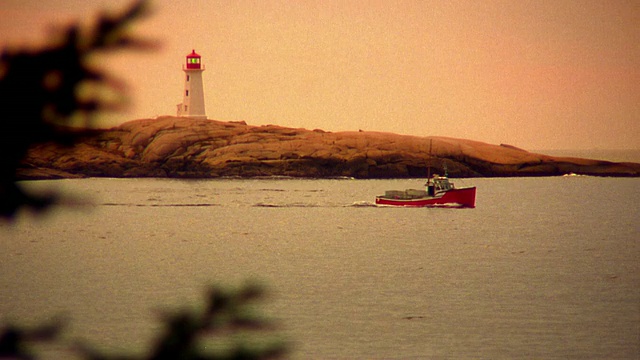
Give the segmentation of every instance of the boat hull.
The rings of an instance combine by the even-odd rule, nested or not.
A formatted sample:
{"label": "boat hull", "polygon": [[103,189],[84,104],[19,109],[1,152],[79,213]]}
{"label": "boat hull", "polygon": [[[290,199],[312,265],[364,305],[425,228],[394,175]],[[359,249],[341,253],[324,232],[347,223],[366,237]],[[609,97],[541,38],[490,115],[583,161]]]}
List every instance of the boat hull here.
{"label": "boat hull", "polygon": [[476,187],[469,187],[467,188],[451,189],[439,195],[433,196],[428,196],[410,199],[395,198],[382,196],[377,196],[374,202],[378,205],[398,206],[409,207],[422,207],[445,206],[471,208],[475,208],[476,192]]}

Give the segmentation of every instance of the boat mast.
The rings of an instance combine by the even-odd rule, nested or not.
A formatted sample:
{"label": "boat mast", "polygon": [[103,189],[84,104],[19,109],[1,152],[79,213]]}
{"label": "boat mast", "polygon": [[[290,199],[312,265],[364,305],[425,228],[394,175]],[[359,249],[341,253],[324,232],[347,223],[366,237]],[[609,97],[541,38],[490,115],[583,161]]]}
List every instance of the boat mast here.
{"label": "boat mast", "polygon": [[427,176],[428,182],[427,180],[427,185],[429,185],[431,181],[431,177],[430,172],[431,172],[431,168],[430,164],[432,155],[432,139],[430,139],[429,158],[428,163]]}
{"label": "boat mast", "polygon": [[427,173],[428,178],[426,186],[427,188],[427,192],[428,196],[434,196],[435,194],[435,186],[433,182],[432,181],[431,172],[431,168],[432,146],[432,138],[430,141],[429,155],[429,159]]}

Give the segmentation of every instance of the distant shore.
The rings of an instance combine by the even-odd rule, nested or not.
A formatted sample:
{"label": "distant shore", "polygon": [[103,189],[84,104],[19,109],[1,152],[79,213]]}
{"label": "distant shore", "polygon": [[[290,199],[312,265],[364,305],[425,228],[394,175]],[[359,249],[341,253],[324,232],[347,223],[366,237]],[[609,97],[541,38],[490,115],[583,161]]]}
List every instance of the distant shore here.
{"label": "distant shore", "polygon": [[640,149],[633,150],[631,149],[580,149],[576,150],[568,149],[535,149],[530,151],[532,152],[557,157],[572,157],[606,161],[617,162],[625,162],[640,163]]}
{"label": "distant shore", "polygon": [[[330,132],[319,129],[288,128],[275,125],[253,126],[243,121],[233,122],[194,119],[166,116],[155,119],[134,120],[84,139],[70,149],[53,144],[42,144],[32,148],[18,172],[19,179],[42,179],[100,177],[128,178],[139,177],[196,178],[278,176],[317,178],[343,177],[364,178],[394,178],[425,177],[427,168],[439,173],[447,172],[451,177],[485,177],[558,176],[566,174],[625,177],[640,177],[640,162],[611,161],[581,157],[580,154],[599,156],[606,153],[589,151],[548,150],[546,154],[530,152],[509,144],[494,145],[471,140],[432,136],[422,137],[370,131]],[[608,155],[632,157],[639,153],[632,150],[627,153],[618,151]]]}

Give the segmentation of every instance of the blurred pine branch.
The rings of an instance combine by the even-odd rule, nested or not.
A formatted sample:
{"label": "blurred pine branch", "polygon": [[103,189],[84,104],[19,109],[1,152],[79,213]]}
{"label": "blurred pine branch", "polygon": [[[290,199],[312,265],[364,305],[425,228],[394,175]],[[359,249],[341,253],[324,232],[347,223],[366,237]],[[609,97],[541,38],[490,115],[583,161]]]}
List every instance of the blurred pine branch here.
{"label": "blurred pine branch", "polygon": [[[264,318],[254,310],[255,303],[264,299],[266,294],[265,289],[257,284],[248,283],[237,289],[226,289],[221,286],[210,286],[205,298],[206,302],[203,310],[185,309],[162,313],[161,317],[164,327],[154,346],[146,355],[139,356],[116,354],[107,354],[83,342],[72,345],[66,345],[62,341],[62,347],[67,348],[68,352],[89,360],[172,360],[177,359],[194,360],[253,359],[279,359],[284,357],[287,351],[287,347],[284,341],[272,333],[276,328],[273,322]],[[47,323],[31,329],[10,325],[0,328],[0,359],[36,359],[32,348],[35,343],[59,342],[65,322],[61,319],[55,319]]]}
{"label": "blurred pine branch", "polygon": [[[130,25],[149,12],[146,0],[138,0],[119,15],[102,14],[89,29],[82,29],[79,24],[70,25],[61,35],[60,39],[51,43],[48,47],[34,51],[24,50],[3,50],[0,54],[0,104],[3,128],[0,132],[0,207],[0,218],[11,219],[20,208],[27,207],[40,210],[48,206],[55,200],[55,196],[35,196],[24,191],[16,182],[16,170],[30,147],[35,144],[49,142],[71,145],[80,137],[89,135],[92,118],[97,112],[118,109],[124,104],[124,83],[91,66],[89,60],[91,56],[102,51],[112,51],[132,49],[149,49],[155,47],[154,42],[133,37],[129,31]],[[70,126],[77,123],[85,125],[80,129]],[[117,94],[113,100],[106,93]]]}
{"label": "blurred pine branch", "polygon": [[[92,116],[101,111],[119,109],[125,101],[122,94],[115,100],[100,95],[102,91],[83,91],[86,87],[99,88],[119,94],[124,93],[124,83],[89,65],[89,57],[102,51],[113,51],[127,49],[149,49],[156,46],[153,42],[132,37],[128,30],[131,23],[149,12],[147,1],[138,0],[118,15],[101,15],[93,26],[85,32],[79,25],[71,25],[64,32],[60,40],[43,49],[35,51],[20,50],[14,51],[3,50],[0,56],[0,104],[4,128],[0,134],[0,218],[11,220],[20,208],[44,209],[55,201],[56,195],[38,196],[26,192],[16,181],[16,171],[30,147],[36,144],[50,142],[71,145],[80,138],[91,135]],[[272,324],[251,312],[251,303],[264,297],[264,289],[254,284],[249,284],[237,290],[230,291],[214,285],[208,291],[206,309],[200,312],[185,310],[164,314],[165,328],[156,345],[143,359],[270,359],[283,357],[286,348],[282,341],[263,337],[264,333],[273,329]],[[38,357],[32,353],[32,344],[59,341],[65,321],[57,319],[32,329],[11,325],[0,326],[0,359],[33,359]],[[70,350],[88,359],[136,359],[135,357],[106,355],[83,343],[69,346]],[[206,339],[223,337],[222,345],[210,350]],[[232,340],[236,335],[248,332],[249,337]],[[72,127],[79,119],[84,126],[80,128]],[[262,340],[254,343],[245,339]]]}

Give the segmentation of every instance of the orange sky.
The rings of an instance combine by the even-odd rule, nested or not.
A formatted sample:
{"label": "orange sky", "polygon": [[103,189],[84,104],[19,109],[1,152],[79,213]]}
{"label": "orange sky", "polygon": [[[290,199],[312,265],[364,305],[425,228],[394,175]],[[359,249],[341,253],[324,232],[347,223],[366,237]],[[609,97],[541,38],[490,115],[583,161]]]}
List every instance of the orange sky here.
{"label": "orange sky", "polygon": [[[207,117],[222,120],[244,120],[253,125],[271,124],[333,131],[362,129],[424,136],[435,135],[472,139],[496,144],[506,143],[529,149],[640,149],[640,1],[547,0],[527,1],[468,0],[450,1],[254,0],[197,1],[193,0],[152,0],[153,15],[133,28],[136,33],[159,40],[162,46],[157,52],[114,55],[102,65],[129,84],[132,106],[125,112],[102,117],[102,126],[111,126],[131,119],[175,114],[176,104],[182,101],[183,74],[181,68],[185,55],[194,49],[203,56]],[[0,0],[0,45],[4,47],[44,42],[50,24],[63,24],[74,19],[85,21],[102,9],[119,10],[130,2],[122,0]]]}

